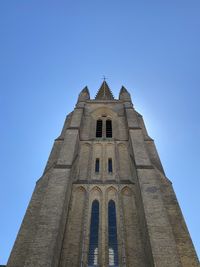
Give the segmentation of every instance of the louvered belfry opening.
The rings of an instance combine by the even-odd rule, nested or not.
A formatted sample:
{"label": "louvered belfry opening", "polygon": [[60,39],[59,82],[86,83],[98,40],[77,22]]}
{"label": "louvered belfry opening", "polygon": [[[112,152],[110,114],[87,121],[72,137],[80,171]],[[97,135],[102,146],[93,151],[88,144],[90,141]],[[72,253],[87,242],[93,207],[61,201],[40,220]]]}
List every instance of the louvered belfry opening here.
{"label": "louvered belfry opening", "polygon": [[112,121],[111,120],[107,120],[106,123],[106,137],[111,138],[112,138]]}
{"label": "louvered belfry opening", "polygon": [[101,138],[102,136],[102,124],[103,126],[102,120],[97,120],[96,127],[96,137]]}

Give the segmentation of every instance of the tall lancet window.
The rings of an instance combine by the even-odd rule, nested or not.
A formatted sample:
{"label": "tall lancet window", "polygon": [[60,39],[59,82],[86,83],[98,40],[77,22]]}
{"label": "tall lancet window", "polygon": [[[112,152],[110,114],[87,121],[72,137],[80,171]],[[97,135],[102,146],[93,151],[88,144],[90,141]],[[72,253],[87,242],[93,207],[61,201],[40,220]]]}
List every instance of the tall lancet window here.
{"label": "tall lancet window", "polygon": [[111,173],[113,172],[112,161],[112,159],[110,157],[108,160],[108,172]]}
{"label": "tall lancet window", "polygon": [[100,167],[100,162],[99,158],[96,158],[95,165],[95,172],[98,173],[99,173]]}
{"label": "tall lancet window", "polygon": [[109,267],[117,267],[119,266],[118,257],[118,251],[117,232],[117,228],[116,211],[115,202],[112,200],[110,200],[108,204],[108,246],[109,252],[108,250],[109,256]]}
{"label": "tall lancet window", "polygon": [[106,137],[111,138],[112,138],[112,121],[110,120],[106,120]]}
{"label": "tall lancet window", "polygon": [[91,216],[90,229],[89,249],[88,258],[88,266],[90,267],[94,267],[99,266],[98,263],[98,253],[99,255],[98,248],[98,244],[99,226],[99,202],[96,200],[94,200],[92,204]]}
{"label": "tall lancet window", "polygon": [[103,125],[102,120],[97,120],[96,127],[96,137],[100,137],[98,138],[102,137],[102,127]]}

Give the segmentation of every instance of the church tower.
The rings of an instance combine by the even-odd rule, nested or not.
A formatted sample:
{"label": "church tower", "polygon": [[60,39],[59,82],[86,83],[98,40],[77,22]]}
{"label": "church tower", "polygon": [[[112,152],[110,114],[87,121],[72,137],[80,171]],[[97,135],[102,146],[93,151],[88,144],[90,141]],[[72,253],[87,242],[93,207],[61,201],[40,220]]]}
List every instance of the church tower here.
{"label": "church tower", "polygon": [[114,99],[111,90],[104,80],[95,98],[91,100],[87,86],[81,91],[75,109],[66,118],[61,134],[55,141],[42,177],[38,180],[8,262],[6,267],[199,267],[199,262],[170,181],[165,175],[153,140],[148,134],[142,116],[134,109],[129,92],[122,86],[118,99]]}

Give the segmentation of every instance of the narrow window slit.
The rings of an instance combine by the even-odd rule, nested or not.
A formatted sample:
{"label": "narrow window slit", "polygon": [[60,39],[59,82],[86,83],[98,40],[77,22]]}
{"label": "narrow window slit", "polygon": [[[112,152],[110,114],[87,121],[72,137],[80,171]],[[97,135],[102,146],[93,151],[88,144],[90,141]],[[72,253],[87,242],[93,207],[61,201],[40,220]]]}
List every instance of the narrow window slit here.
{"label": "narrow window slit", "polygon": [[99,158],[97,158],[95,164],[95,172],[98,173],[99,173],[100,167],[100,162]]}
{"label": "narrow window slit", "polygon": [[112,159],[110,157],[108,160],[108,172],[111,173],[113,172]]}

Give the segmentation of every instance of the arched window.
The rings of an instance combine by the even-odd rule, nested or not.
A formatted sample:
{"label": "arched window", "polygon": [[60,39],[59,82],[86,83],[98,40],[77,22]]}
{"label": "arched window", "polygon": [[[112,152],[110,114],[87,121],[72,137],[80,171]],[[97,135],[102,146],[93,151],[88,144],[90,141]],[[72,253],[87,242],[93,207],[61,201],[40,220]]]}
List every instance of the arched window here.
{"label": "arched window", "polygon": [[97,120],[96,127],[96,137],[100,137],[98,138],[102,137],[102,127],[103,123],[102,125],[102,120]]}
{"label": "arched window", "polygon": [[110,120],[106,120],[106,137],[111,138],[112,138],[112,121]]}
{"label": "arched window", "polygon": [[113,172],[112,161],[112,159],[110,157],[108,160],[108,172],[111,173]]}
{"label": "arched window", "polygon": [[95,167],[95,172],[98,173],[100,169],[100,162],[99,158],[96,158]]}
{"label": "arched window", "polygon": [[89,249],[88,258],[88,265],[89,267],[93,267],[98,266],[98,243],[99,225],[99,202],[96,200],[94,200],[92,204],[91,216],[90,229]]}
{"label": "arched window", "polygon": [[108,204],[108,246],[109,252],[108,250],[109,256],[109,267],[117,267],[119,266],[118,257],[118,251],[117,232],[117,226],[116,215],[116,211],[115,202],[112,200],[110,200]]}

